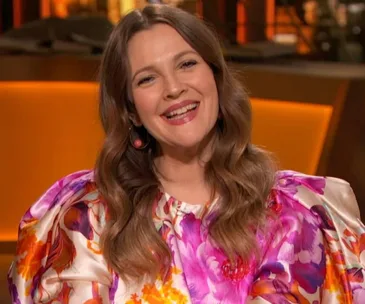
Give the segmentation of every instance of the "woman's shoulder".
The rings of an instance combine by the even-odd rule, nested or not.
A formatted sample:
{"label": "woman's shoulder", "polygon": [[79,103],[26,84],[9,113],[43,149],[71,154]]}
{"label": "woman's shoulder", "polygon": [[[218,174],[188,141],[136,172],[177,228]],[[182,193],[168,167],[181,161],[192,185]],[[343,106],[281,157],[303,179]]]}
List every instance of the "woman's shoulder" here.
{"label": "woman's shoulder", "polygon": [[323,194],[325,188],[330,188],[337,187],[341,186],[347,188],[351,188],[349,183],[342,179],[334,177],[328,176],[323,176],[311,175],[291,170],[281,170],[276,172],[274,188],[280,185],[301,186],[306,188],[319,194]]}
{"label": "woman's shoulder", "polygon": [[299,172],[286,170],[286,171],[277,171],[275,183],[270,194],[268,204],[270,208],[278,213],[289,213],[293,214],[298,213],[302,215],[316,218],[321,226],[333,229],[341,227],[341,229],[350,228],[357,230],[363,230],[363,225],[360,219],[360,212],[356,198],[351,186],[348,182],[340,178],[308,175]]}
{"label": "woman's shoulder", "polygon": [[38,303],[47,302],[64,287],[70,287],[62,284],[61,276],[65,282],[91,281],[98,282],[107,286],[111,283],[111,275],[102,254],[100,244],[100,237],[107,221],[107,211],[106,206],[100,196],[95,183],[93,171],[80,171],[65,176],[53,184],[29,209],[23,217],[20,223],[16,254],[8,275],[11,293],[28,303],[33,300]]}
{"label": "woman's shoulder", "polygon": [[346,209],[350,206],[355,207],[350,210],[347,210],[355,216],[359,216],[359,210],[354,193],[349,183],[342,179],[333,177],[309,175],[294,171],[287,170],[283,171],[277,171],[276,176],[275,183],[272,190],[272,194],[282,203],[288,203],[288,200],[283,198],[290,198],[290,201],[294,201],[306,206],[309,209],[317,205],[330,204],[335,204],[344,205]]}
{"label": "woman's shoulder", "polygon": [[90,170],[81,170],[83,171],[78,171],[65,176],[59,179],[44,192],[35,203],[33,203],[23,217],[20,224],[20,229],[24,226],[28,226],[29,223],[33,223],[38,221],[45,217],[49,217],[50,213],[56,214],[63,210],[64,211],[81,202],[86,206],[92,207],[90,206],[101,205],[98,207],[105,207],[102,199],[101,199],[95,183],[94,175],[94,171]]}
{"label": "woman's shoulder", "polygon": [[94,238],[90,233],[100,235],[107,221],[108,214],[106,204],[102,198],[97,188],[92,170],[84,170],[69,174],[58,180],[50,187],[43,194],[27,211],[22,218],[19,225],[18,246],[25,240],[35,237],[39,241],[53,243],[55,237],[60,226],[68,231],[78,232],[88,239]]}
{"label": "woman's shoulder", "polygon": [[[341,179],[330,177],[314,176],[292,171],[279,171],[276,175],[276,180],[269,197],[268,206],[276,215],[274,217],[270,211],[262,234],[258,233],[258,239],[263,255],[260,267],[260,280],[265,280],[270,272],[275,273],[276,280],[281,278],[273,284],[279,286],[283,282],[289,286],[294,282],[310,295],[322,288],[321,296],[324,303],[333,303],[342,302],[346,299],[359,299],[363,291],[365,262],[364,258],[365,248],[365,226],[361,223],[359,209],[353,192],[349,183]],[[290,277],[290,282],[285,283],[286,277]],[[270,295],[266,294],[265,299],[269,300]],[[266,284],[272,284],[270,279]],[[339,300],[339,293],[343,299]],[[285,290],[294,290],[289,287]]]}

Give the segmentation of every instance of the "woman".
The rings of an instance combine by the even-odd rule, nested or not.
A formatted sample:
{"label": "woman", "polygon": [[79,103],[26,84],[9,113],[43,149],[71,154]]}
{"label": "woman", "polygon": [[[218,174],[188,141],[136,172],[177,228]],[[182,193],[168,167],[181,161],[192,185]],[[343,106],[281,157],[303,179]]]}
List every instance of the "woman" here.
{"label": "woman", "polygon": [[72,174],[57,182],[29,210],[21,221],[17,254],[9,274],[9,284],[14,303],[239,303],[352,303],[364,295],[364,227],[358,219],[358,209],[350,186],[342,180],[310,176],[288,171],[275,173],[270,156],[250,143],[251,109],[246,93],[228,69],[222,55],[218,41],[207,26],[190,14],[167,6],[148,6],[142,11],[132,11],[114,29],[107,44],[101,67],[100,112],[106,136],[95,171],[83,171]]}

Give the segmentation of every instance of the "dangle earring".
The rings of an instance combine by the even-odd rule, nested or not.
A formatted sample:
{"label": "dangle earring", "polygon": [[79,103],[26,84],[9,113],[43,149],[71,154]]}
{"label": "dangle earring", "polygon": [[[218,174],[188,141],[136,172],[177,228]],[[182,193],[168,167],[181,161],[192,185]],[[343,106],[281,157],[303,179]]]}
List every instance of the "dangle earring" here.
{"label": "dangle earring", "polygon": [[136,149],[140,149],[142,147],[143,143],[140,139],[136,139],[133,141],[133,145]]}
{"label": "dangle earring", "polygon": [[138,150],[142,150],[146,148],[148,145],[150,140],[149,135],[147,131],[143,126],[138,128],[139,129],[138,130],[134,125],[130,126],[129,131],[130,142],[133,147]]}

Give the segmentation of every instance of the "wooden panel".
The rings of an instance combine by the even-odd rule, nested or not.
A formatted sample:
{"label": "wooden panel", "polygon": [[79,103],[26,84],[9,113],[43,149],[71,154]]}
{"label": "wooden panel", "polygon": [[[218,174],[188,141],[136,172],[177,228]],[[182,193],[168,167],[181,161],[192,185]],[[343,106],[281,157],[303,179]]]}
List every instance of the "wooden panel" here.
{"label": "wooden panel", "polygon": [[358,199],[361,213],[363,220],[365,219],[365,80],[359,80],[350,81],[343,89],[342,93],[337,100],[336,113],[334,113],[334,120],[331,124],[331,131],[330,135],[331,141],[322,157],[322,163],[319,169],[319,173],[323,173],[342,178],[350,182]]}
{"label": "wooden panel", "polygon": [[100,57],[85,57],[57,55],[51,56],[0,56],[0,81],[72,81],[93,81],[97,79]]}
{"label": "wooden panel", "polygon": [[341,84],[344,80],[340,78],[333,78],[311,75],[307,75],[300,73],[294,73],[289,70],[281,70],[278,68],[268,66],[236,65],[236,64],[231,67],[237,71],[238,76],[241,81],[245,83],[252,97],[266,99],[280,100],[329,105],[332,105],[336,99]]}

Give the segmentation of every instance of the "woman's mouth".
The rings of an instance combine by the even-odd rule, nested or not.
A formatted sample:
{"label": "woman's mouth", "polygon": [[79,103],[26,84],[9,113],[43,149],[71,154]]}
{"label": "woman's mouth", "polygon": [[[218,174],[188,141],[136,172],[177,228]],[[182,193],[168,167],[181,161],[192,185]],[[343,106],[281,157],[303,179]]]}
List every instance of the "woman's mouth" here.
{"label": "woman's mouth", "polygon": [[178,119],[182,117],[188,113],[189,112],[195,110],[198,106],[200,104],[196,103],[193,103],[188,105],[173,111],[169,112],[165,114],[165,117],[170,120],[171,119]]}
{"label": "woman's mouth", "polygon": [[199,107],[200,103],[198,102],[193,102],[176,109],[171,110],[173,111],[166,112],[162,115],[161,115],[164,119],[166,121],[170,124],[175,125],[181,125],[189,122],[195,118],[197,114]]}

